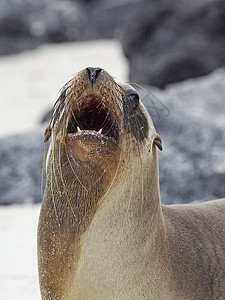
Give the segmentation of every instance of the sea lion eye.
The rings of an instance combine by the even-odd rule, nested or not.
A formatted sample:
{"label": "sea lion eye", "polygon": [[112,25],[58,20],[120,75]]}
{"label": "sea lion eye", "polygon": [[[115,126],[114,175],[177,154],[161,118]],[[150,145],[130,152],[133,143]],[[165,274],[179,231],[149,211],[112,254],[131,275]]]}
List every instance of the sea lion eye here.
{"label": "sea lion eye", "polygon": [[132,90],[133,91],[128,91],[129,98],[130,102],[132,108],[135,109],[138,107],[139,103],[139,97],[138,93]]}

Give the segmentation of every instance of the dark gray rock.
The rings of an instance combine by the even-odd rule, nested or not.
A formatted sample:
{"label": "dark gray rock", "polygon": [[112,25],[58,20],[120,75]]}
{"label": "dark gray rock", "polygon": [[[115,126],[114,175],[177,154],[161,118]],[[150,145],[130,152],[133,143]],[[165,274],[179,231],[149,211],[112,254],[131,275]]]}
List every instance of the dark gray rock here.
{"label": "dark gray rock", "polygon": [[144,103],[152,116],[157,130],[163,141],[163,151],[159,153],[159,170],[162,201],[165,203],[184,203],[192,201],[208,200],[223,197],[225,197],[225,129],[225,87],[224,83],[225,79],[225,69],[221,69],[207,77],[200,78],[195,80],[188,80],[179,84],[174,84],[170,86],[163,91],[155,90],[155,94],[159,97],[160,101],[145,93]]}
{"label": "dark gray rock", "polygon": [[56,0],[2,0],[0,3],[0,55],[12,54],[23,51],[27,49],[32,49],[44,43],[53,43],[68,41],[83,41],[92,39],[113,38],[120,36],[124,27],[133,22],[133,18],[136,14],[136,11],[142,2],[142,0],[116,1],[92,0],[93,1],[69,0],[60,1]]}
{"label": "dark gray rock", "polygon": [[42,175],[43,153],[44,146],[43,139],[43,133],[44,129],[40,126],[37,130],[18,135],[5,137],[0,139],[0,166],[1,164],[0,173],[0,205],[5,204],[10,204],[15,203],[20,204],[26,202],[41,202],[41,181]]}
{"label": "dark gray rock", "polygon": [[123,36],[123,32],[125,27],[129,27],[133,22],[137,14],[144,2],[143,0],[124,0],[122,1],[118,0],[114,1],[96,0],[97,1],[92,1],[85,8],[88,18],[85,23],[85,25],[82,30],[83,39],[100,39],[104,38],[108,39],[113,38],[118,39]]}
{"label": "dark gray rock", "polygon": [[163,0],[126,0],[120,1],[88,0],[84,1],[78,0],[53,1],[43,0],[1,0],[0,5],[0,55],[12,54],[28,49],[32,49],[44,43],[71,41],[83,41],[92,39],[111,38],[116,38],[121,40],[125,54],[130,64],[130,81],[163,87],[170,83],[204,75],[225,64],[225,19],[225,2],[221,0],[173,0],[169,1]]}
{"label": "dark gray rock", "polygon": [[54,1],[42,0],[2,0],[0,4],[0,55],[10,54],[22,51],[28,49],[32,49],[43,43],[70,41],[79,40],[82,34],[82,26],[87,18],[81,4],[77,2],[68,0],[62,1],[52,0]]}
{"label": "dark gray rock", "polygon": [[122,44],[130,65],[130,81],[162,87],[170,83],[181,81],[187,78],[192,78],[205,75],[217,68],[225,65],[225,53],[223,50],[225,46],[225,2],[222,0],[194,0],[190,1],[184,0],[172,0],[170,1],[143,1],[132,20],[133,22],[125,29],[121,39]]}

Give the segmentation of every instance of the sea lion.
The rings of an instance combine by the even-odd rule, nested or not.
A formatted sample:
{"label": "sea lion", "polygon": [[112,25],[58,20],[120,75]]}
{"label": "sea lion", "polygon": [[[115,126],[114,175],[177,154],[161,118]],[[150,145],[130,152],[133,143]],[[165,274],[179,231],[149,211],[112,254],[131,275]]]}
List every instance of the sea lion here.
{"label": "sea lion", "polygon": [[104,69],[89,67],[76,74],[74,78],[65,85],[54,107],[53,113],[45,134],[45,141],[51,140],[47,164],[47,180],[40,215],[38,230],[38,255],[39,277],[42,299],[54,300],[71,299],[75,300],[116,299],[138,299],[167,300],[225,299],[225,199],[198,204],[162,206],[160,201],[158,174],[157,147],[162,150],[162,143],[146,110],[140,101],[137,92],[129,85],[117,83]]}

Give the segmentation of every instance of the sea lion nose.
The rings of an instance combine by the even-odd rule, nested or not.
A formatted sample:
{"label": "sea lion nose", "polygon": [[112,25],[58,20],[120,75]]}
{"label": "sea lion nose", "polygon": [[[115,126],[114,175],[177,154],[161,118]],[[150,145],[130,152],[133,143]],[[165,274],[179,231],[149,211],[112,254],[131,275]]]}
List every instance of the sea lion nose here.
{"label": "sea lion nose", "polygon": [[98,76],[102,70],[102,68],[98,67],[88,67],[86,68],[88,75],[90,81],[92,85],[93,84],[95,83]]}

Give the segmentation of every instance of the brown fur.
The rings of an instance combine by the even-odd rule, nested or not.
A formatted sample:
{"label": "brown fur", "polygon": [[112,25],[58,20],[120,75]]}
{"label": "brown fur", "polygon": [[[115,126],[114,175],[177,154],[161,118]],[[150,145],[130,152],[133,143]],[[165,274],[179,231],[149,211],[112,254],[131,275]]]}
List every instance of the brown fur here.
{"label": "brown fur", "polygon": [[[51,136],[51,146],[47,171],[47,180],[39,222],[38,235],[38,248],[39,276],[42,299],[54,300],[69,299],[120,299],[124,300],[129,299],[186,299],[224,299],[225,291],[225,199],[202,204],[165,206],[160,205],[158,178],[157,146],[161,149],[161,141],[155,130],[151,120],[143,106],[132,102],[132,87],[118,84],[103,70],[95,83],[90,85],[85,69],[76,75],[64,88],[55,106],[53,115],[46,132],[45,141]],[[94,134],[69,135],[67,131],[71,118],[80,118],[84,99],[94,101],[92,95],[102,99],[101,109],[106,109],[119,132],[118,140],[99,138]]]}

